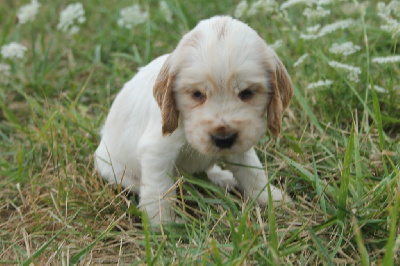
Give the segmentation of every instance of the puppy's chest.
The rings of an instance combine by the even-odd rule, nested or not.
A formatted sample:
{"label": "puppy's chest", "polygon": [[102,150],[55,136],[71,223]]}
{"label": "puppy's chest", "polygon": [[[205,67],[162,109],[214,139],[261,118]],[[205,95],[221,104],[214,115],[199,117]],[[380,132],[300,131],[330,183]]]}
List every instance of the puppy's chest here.
{"label": "puppy's chest", "polygon": [[205,171],[216,162],[218,158],[201,154],[188,145],[185,145],[181,150],[176,162],[176,166],[190,173],[196,173]]}

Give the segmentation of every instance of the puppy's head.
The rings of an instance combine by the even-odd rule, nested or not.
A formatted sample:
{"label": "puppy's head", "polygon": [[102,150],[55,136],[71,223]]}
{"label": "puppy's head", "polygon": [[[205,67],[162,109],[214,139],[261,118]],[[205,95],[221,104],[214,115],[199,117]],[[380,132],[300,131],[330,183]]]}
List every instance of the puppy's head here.
{"label": "puppy's head", "polygon": [[[181,124],[188,142],[197,150],[203,154],[222,155],[245,152],[257,143],[268,127],[272,134],[276,136],[280,134],[282,113],[287,106],[293,94],[292,82],[284,66],[274,51],[259,37],[257,33],[245,24],[237,20],[227,17],[215,17],[200,22],[193,30],[184,36],[173,53],[169,55],[159,74],[154,87],[154,96],[160,107],[163,121],[162,131],[164,135],[170,134]],[[267,113],[267,121],[263,118]]]}

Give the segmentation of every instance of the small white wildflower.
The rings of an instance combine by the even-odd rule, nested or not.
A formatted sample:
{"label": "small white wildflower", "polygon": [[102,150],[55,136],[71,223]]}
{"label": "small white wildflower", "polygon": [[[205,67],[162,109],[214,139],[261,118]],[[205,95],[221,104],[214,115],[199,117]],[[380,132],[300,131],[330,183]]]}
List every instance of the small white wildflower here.
{"label": "small white wildflower", "polygon": [[[386,89],[377,85],[374,85],[374,88],[376,92],[382,93],[386,93],[387,91]],[[370,84],[368,88],[371,89],[371,85]]]}
{"label": "small white wildflower", "polygon": [[250,16],[254,15],[261,11],[267,13],[267,14],[273,12],[277,4],[275,0],[257,0],[259,1],[255,1],[250,7],[247,13]]}
{"label": "small white wildflower", "polygon": [[400,22],[396,19],[393,17],[400,17],[400,1],[391,1],[387,6],[384,2],[379,2],[377,5],[378,15],[383,19],[385,24],[381,25],[381,29],[392,34],[393,39],[400,35]]}
{"label": "small white wildflower", "polygon": [[347,42],[340,44],[336,43],[332,44],[332,45],[329,49],[330,52],[334,54],[340,54],[346,56],[347,56],[361,50],[361,47],[353,44],[352,42]]}
{"label": "small white wildflower", "polygon": [[385,25],[381,25],[381,29],[392,34],[392,36],[393,40],[396,36],[400,36],[400,24],[397,20],[388,18],[390,19],[388,19],[387,18],[386,23]]}
{"label": "small white wildflower", "polygon": [[165,18],[168,23],[172,23],[173,19],[172,21],[172,13],[168,6],[168,5],[165,1],[161,1],[160,4],[160,9],[161,13],[165,16]]}
{"label": "small white wildflower", "polygon": [[[344,29],[349,27],[355,22],[351,19],[346,19],[348,20],[342,20],[329,24],[328,24],[321,28],[319,32],[317,33],[316,34],[317,29],[318,31],[319,25],[317,25],[313,27],[307,28],[308,34],[301,33],[300,38],[304,39],[305,40],[313,40],[324,36],[328,34],[336,31],[340,29]],[[316,31],[314,32],[311,31]]]}
{"label": "small white wildflower", "polygon": [[63,32],[66,32],[72,35],[78,32],[80,28],[76,25],[74,24],[82,24],[86,21],[85,12],[82,3],[75,3],[69,5],[63,10],[62,10],[60,14],[60,19],[57,28]]}
{"label": "small white wildflower", "polygon": [[26,47],[16,42],[12,42],[10,43],[2,46],[1,49],[1,54],[3,58],[11,58],[9,59],[16,58],[23,58],[24,54],[24,53],[27,49]]}
{"label": "small white wildflower", "polygon": [[4,63],[0,63],[0,84],[8,84],[8,79],[10,75],[10,69],[11,69],[10,65]]}
{"label": "small white wildflower", "polygon": [[306,29],[309,34],[314,34],[318,31],[321,26],[320,24],[316,24],[316,25],[310,27],[306,27],[308,28]]}
{"label": "small white wildflower", "polygon": [[390,14],[392,14],[399,18],[400,14],[400,1],[391,1],[390,3],[386,5],[386,4],[382,2],[378,2],[377,7],[378,14],[381,18],[386,19],[390,17]]}
{"label": "small white wildflower", "polygon": [[235,11],[234,12],[234,17],[238,18],[242,17],[245,12],[248,8],[248,4],[246,0],[244,0],[240,2],[239,3],[236,7]]}
{"label": "small white wildflower", "polygon": [[325,17],[331,13],[331,11],[323,8],[320,6],[316,6],[318,7],[314,10],[309,8],[307,8],[303,11],[303,15],[309,20],[313,20]]}
{"label": "small white wildflower", "polygon": [[301,3],[305,4],[309,6],[314,3],[316,3],[316,0],[289,0],[285,2],[280,6],[280,8],[281,10],[286,9],[294,5]]}
{"label": "small white wildflower", "polygon": [[148,19],[149,14],[145,11],[142,11],[140,5],[138,4],[132,4],[134,5],[125,8],[120,11],[120,19],[118,20],[118,24],[120,27],[124,27],[128,29],[132,29],[135,26],[140,24],[144,22]]}
{"label": "small white wildflower", "polygon": [[275,43],[271,44],[269,44],[269,48],[270,47],[275,50],[282,46],[283,42],[282,40],[277,40]]}
{"label": "small white wildflower", "polygon": [[317,34],[305,34],[301,33],[300,38],[304,40],[314,40],[319,38],[320,36]]}
{"label": "small white wildflower", "polygon": [[326,25],[323,27],[321,29],[318,35],[321,37],[326,35],[327,34],[334,32],[340,29],[345,29],[350,27],[354,22],[354,20],[350,19],[346,19],[348,20],[342,20]]}
{"label": "small white wildflower", "polygon": [[321,87],[327,87],[333,84],[333,82],[334,81],[326,79],[328,80],[320,80],[316,82],[312,83],[309,84],[307,88],[309,89],[313,89]]}
{"label": "small white wildflower", "polygon": [[296,67],[300,65],[309,57],[309,53],[306,53],[304,54],[297,59],[297,60],[293,65],[293,67]]}
{"label": "small white wildflower", "polygon": [[337,0],[318,0],[317,3],[317,5],[328,5],[333,3]]}
{"label": "small white wildflower", "polygon": [[334,68],[345,71],[347,72],[349,80],[354,82],[358,82],[359,81],[359,77],[358,77],[362,72],[360,68],[345,64],[337,62],[338,61],[332,61],[328,63],[330,64],[329,65]]}
{"label": "small white wildflower", "polygon": [[396,63],[400,62],[400,55],[395,55],[397,56],[381,57],[376,57],[371,60],[372,62],[380,64],[385,64]]}
{"label": "small white wildflower", "polygon": [[38,10],[41,4],[36,0],[31,0],[31,3],[30,3],[19,8],[17,12],[18,22],[20,24],[25,24],[25,23],[34,21],[38,12]]}

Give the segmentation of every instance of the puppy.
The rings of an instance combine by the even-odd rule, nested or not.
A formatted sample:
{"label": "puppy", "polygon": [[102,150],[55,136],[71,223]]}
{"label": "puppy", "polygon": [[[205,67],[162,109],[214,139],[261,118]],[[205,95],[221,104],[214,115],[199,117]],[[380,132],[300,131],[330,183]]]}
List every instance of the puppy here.
{"label": "puppy", "polygon": [[[159,57],[144,67],[126,84],[116,98],[104,125],[101,142],[95,153],[95,166],[104,179],[129,188],[140,195],[140,207],[146,211],[153,224],[176,219],[171,207],[169,198],[175,195],[173,176],[177,173],[175,169],[182,169],[191,173],[205,171],[213,182],[220,185],[238,186],[245,196],[254,199],[267,183],[267,177],[253,147],[265,133],[267,128],[276,136],[280,133],[282,113],[292,97],[293,91],[291,80],[284,66],[274,51],[261,39],[257,33],[244,23],[226,16],[217,16],[200,22],[194,29],[185,35],[172,53]],[[284,195],[277,187],[271,187],[273,201],[283,200]],[[263,190],[257,200],[259,204],[266,205],[268,200],[267,191]],[[220,160],[226,161],[227,170],[223,170],[214,164]]]}

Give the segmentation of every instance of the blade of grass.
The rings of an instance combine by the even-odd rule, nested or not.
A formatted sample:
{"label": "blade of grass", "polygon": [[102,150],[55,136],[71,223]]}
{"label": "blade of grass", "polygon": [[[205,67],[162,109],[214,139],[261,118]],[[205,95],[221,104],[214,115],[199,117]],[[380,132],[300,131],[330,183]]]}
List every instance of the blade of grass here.
{"label": "blade of grass", "polygon": [[268,209],[269,235],[270,245],[274,254],[271,258],[275,262],[274,258],[275,256],[279,256],[278,253],[278,240],[276,223],[276,219],[274,209],[270,184],[268,183],[267,187],[268,189]]}
{"label": "blade of grass", "polygon": [[322,254],[326,261],[328,265],[333,265],[332,259],[330,257],[327,250],[326,249],[322,244],[311,228],[308,229],[308,230],[312,239],[316,245],[318,251]]}
{"label": "blade of grass", "polygon": [[355,230],[356,240],[357,244],[361,259],[361,264],[362,266],[366,266],[370,265],[368,253],[365,247],[362,234],[358,225],[357,222],[356,218],[354,217],[353,221],[353,225]]}
{"label": "blade of grass", "polygon": [[105,238],[110,231],[117,225],[120,220],[126,216],[125,212],[124,214],[113,223],[98,237],[91,243],[87,246],[82,249],[70,259],[70,265],[78,264],[84,257],[95,245],[98,241],[100,241]]}
{"label": "blade of grass", "polygon": [[352,161],[354,141],[354,125],[353,123],[351,130],[350,136],[346,150],[343,164],[343,168],[338,199],[338,219],[342,222],[344,222],[345,217],[346,213],[346,205],[348,193],[350,177],[350,173]]}
{"label": "blade of grass", "polygon": [[[390,220],[390,227],[389,236],[386,247],[386,251],[383,262],[383,265],[388,266],[394,265],[394,256],[395,252],[394,250],[396,239],[397,224],[399,223],[398,215],[400,206],[400,189],[398,189],[396,194],[395,203],[392,208]],[[397,173],[397,177],[399,177],[399,173]]]}
{"label": "blade of grass", "polygon": [[[288,157],[278,151],[277,152],[281,158],[282,158],[290,165],[297,169],[306,179],[308,181],[312,183],[314,183],[315,179],[314,175],[306,169],[300,164],[294,161]],[[321,185],[326,188],[325,190],[332,195],[335,195],[336,193],[333,187],[325,182],[325,181],[320,179],[320,180],[322,183]]]}
{"label": "blade of grass", "polygon": [[147,214],[146,212],[142,212],[142,220],[144,232],[145,238],[145,247],[147,263],[149,263],[149,265],[152,265],[152,256],[150,240],[149,223],[148,219]]}
{"label": "blade of grass", "polygon": [[211,244],[213,254],[214,262],[215,260],[215,265],[221,266],[222,264],[221,256],[220,255],[214,239],[212,239]]}
{"label": "blade of grass", "polygon": [[52,237],[45,243],[36,251],[35,251],[33,255],[22,263],[23,266],[27,266],[31,264],[35,258],[36,259],[42,252],[44,252],[46,248],[50,245],[59,234],[64,231],[64,229],[68,226],[66,225],[60,230]]}
{"label": "blade of grass", "polygon": [[354,138],[354,161],[356,173],[356,181],[357,197],[357,201],[358,201],[362,198],[363,194],[363,184],[361,179],[362,179],[361,163],[360,150],[359,137],[358,133],[358,129],[359,128],[355,127]]}
{"label": "blade of grass", "polygon": [[[374,115],[374,119],[378,129],[380,150],[381,152],[386,149],[385,148],[384,133],[383,129],[382,120],[379,103],[379,101],[376,94],[374,85],[372,79],[371,81],[371,86],[373,103]],[[382,154],[382,161],[384,169],[386,176],[388,175],[388,171],[385,159],[384,158]]]}
{"label": "blade of grass", "polygon": [[320,133],[323,133],[324,130],[323,129],[319,123],[318,120],[312,111],[308,104],[306,100],[296,86],[292,86],[294,87],[294,94],[296,98],[299,102],[301,106],[304,110],[310,119],[311,121],[316,127]]}
{"label": "blade of grass", "polygon": [[315,155],[314,157],[314,152],[312,152],[313,163],[314,173],[315,182],[316,190],[317,194],[320,199],[320,202],[321,208],[324,214],[325,219],[327,219],[327,214],[325,198],[322,194],[323,187],[320,185],[323,184],[322,180],[319,179],[317,170],[316,166]]}

